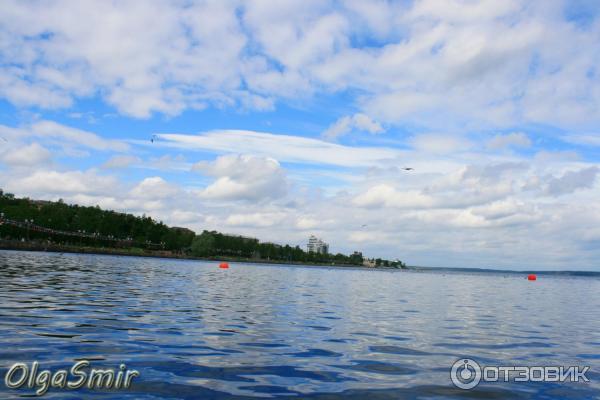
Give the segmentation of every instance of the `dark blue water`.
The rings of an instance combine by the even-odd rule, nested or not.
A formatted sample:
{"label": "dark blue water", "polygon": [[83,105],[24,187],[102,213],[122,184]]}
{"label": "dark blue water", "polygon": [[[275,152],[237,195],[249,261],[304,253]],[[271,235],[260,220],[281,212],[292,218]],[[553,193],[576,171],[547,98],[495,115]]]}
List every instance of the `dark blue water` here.
{"label": "dark blue water", "polygon": [[[66,390],[51,388],[45,398],[113,398],[176,399],[269,398],[367,399],[428,398],[596,398],[600,393],[600,278],[546,276],[533,283],[515,274],[418,272],[233,264],[229,270],[218,269],[216,263],[143,258],[15,252],[0,252],[0,370],[3,378],[12,363],[38,361],[43,369],[70,368],[76,360],[87,359],[97,368],[116,368],[121,362],[141,373],[128,391]],[[487,365],[590,365],[589,383],[483,383],[468,392],[453,387],[449,373],[452,363],[465,356]],[[31,389],[9,390],[1,380],[0,398],[16,398],[33,394]]]}

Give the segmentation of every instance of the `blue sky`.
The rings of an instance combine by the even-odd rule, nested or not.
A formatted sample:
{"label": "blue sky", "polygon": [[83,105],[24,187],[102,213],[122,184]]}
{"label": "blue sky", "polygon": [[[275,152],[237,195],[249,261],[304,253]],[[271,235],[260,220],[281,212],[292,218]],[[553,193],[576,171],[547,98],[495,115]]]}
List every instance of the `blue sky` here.
{"label": "blue sky", "polygon": [[600,216],[598,173],[600,150],[600,26],[597,1],[414,1],[164,2],[149,4],[143,1],[105,2],[4,2],[0,17],[0,187],[18,195],[67,201],[153,216],[169,224],[255,236],[263,240],[303,245],[310,233],[324,238],[335,252],[363,251],[367,256],[397,257],[411,264],[436,266],[599,270]]}

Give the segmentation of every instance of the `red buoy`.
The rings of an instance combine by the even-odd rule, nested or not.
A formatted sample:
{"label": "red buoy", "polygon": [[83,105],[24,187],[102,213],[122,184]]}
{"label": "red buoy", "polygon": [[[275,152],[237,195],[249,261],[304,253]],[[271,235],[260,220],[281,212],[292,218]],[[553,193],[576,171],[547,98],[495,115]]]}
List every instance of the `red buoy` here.
{"label": "red buoy", "polygon": [[529,274],[528,276],[528,280],[531,281],[535,281],[537,278],[538,277],[534,274]]}
{"label": "red buoy", "polygon": [[229,264],[226,262],[222,262],[219,264],[219,268],[223,269],[227,269],[229,268]]}

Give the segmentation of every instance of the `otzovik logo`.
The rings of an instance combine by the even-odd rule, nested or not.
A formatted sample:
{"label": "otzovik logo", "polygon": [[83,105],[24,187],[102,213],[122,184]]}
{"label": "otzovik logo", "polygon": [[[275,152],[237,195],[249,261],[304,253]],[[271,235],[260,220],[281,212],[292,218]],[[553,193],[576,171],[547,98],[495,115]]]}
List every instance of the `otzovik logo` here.
{"label": "otzovik logo", "polygon": [[468,358],[464,358],[456,361],[452,366],[450,373],[451,380],[454,385],[461,389],[467,390],[475,388],[482,380],[486,382],[496,382],[500,381],[505,382],[563,382],[567,381],[572,382],[589,382],[586,373],[590,370],[590,366],[488,366],[482,367],[474,360]]}
{"label": "otzovik logo", "polygon": [[482,372],[480,365],[475,361],[471,359],[458,359],[453,365],[451,369],[451,380],[456,387],[467,390],[476,387],[481,380]]}

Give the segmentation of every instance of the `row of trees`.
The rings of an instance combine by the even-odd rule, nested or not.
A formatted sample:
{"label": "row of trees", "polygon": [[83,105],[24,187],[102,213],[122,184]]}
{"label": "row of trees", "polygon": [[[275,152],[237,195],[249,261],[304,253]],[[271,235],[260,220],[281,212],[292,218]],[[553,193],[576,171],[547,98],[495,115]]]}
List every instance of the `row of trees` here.
{"label": "row of trees", "polygon": [[[214,231],[206,231],[206,230],[192,240],[191,252],[194,256],[203,257],[209,257],[224,256],[281,261],[286,261],[314,263],[330,263],[341,264],[362,265],[363,259],[362,255],[358,253],[348,256],[340,253],[336,254],[326,254],[307,252],[302,249],[298,246],[292,247],[288,245],[281,245],[272,243],[262,242],[254,238],[250,238],[238,236],[227,235]],[[387,264],[391,266],[392,262]],[[397,263],[393,266],[399,266]]]}
{"label": "row of trees", "polygon": [[[189,248],[195,235],[193,231],[181,228],[171,228],[147,216],[138,217],[133,215],[103,210],[98,207],[86,207],[65,204],[61,199],[57,202],[37,201],[26,198],[15,198],[11,193],[3,193],[0,189],[0,211],[3,217],[11,220],[27,222],[25,227],[18,227],[7,224],[0,225],[0,236],[4,238],[39,240],[50,240],[58,243],[96,245],[105,245],[110,244],[105,240],[93,238],[96,237],[112,238],[111,245],[123,247],[128,246],[179,251]],[[35,226],[82,234],[80,236],[53,234],[36,231]]]}
{"label": "row of trees", "polygon": [[[128,247],[170,251],[179,254],[210,258],[225,257],[293,262],[361,265],[364,259],[359,252],[349,256],[342,254],[323,254],[307,252],[297,246],[282,245],[260,242],[258,239],[224,234],[214,231],[204,231],[198,235],[186,228],[170,227],[145,215],[141,217],[93,207],[86,207],[65,204],[61,199],[57,202],[37,201],[26,198],[17,198],[9,193],[3,193],[0,189],[0,210],[4,221],[19,221],[18,225],[6,223],[0,225],[0,237],[7,239],[19,239],[51,241],[60,244],[112,247]],[[377,259],[377,266],[401,267],[403,263]]]}

